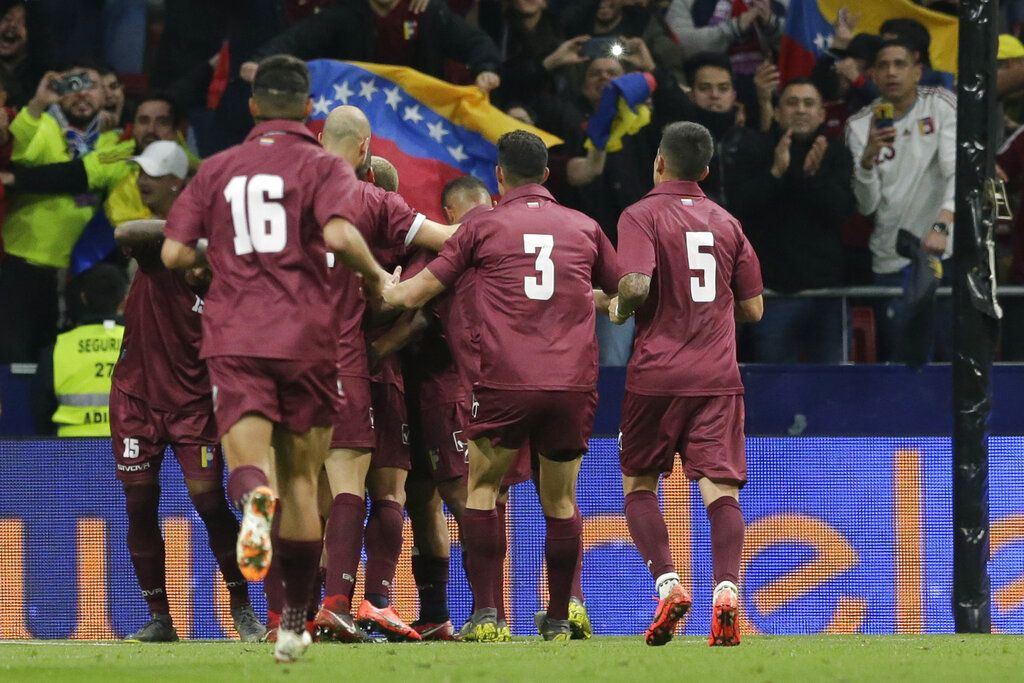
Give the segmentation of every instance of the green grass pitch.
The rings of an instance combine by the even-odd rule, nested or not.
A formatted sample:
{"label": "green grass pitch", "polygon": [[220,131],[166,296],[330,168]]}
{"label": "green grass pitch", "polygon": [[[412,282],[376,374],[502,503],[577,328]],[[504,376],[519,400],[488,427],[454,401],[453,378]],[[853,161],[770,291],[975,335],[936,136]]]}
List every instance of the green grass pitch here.
{"label": "green grass pitch", "polygon": [[228,681],[237,682],[347,680],[417,683],[424,681],[472,682],[535,681],[558,683],[565,681],[717,681],[737,683],[752,681],[888,681],[937,683],[951,681],[1024,681],[1024,636],[957,636],[832,636],[750,637],[738,648],[708,648],[704,638],[678,638],[662,648],[647,648],[640,637],[598,637],[586,642],[546,643],[536,638],[517,639],[511,643],[483,644],[435,643],[393,645],[314,645],[301,662],[281,666],[272,661],[270,645],[246,645],[235,642],[186,642],[164,645],[54,641],[0,644],[0,681],[101,681],[105,683],[163,681]]}

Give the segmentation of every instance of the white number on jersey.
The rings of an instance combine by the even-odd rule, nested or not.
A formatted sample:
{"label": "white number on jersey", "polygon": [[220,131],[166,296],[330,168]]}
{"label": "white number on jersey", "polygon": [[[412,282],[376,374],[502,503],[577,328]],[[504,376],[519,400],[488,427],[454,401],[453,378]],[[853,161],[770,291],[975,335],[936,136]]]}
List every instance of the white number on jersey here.
{"label": "white number on jersey", "polygon": [[253,253],[275,253],[284,250],[287,237],[286,213],[284,208],[277,200],[282,199],[284,194],[283,179],[277,175],[258,174],[250,178],[246,176],[234,176],[225,187],[224,196],[230,205],[235,232],[234,245],[237,256]]}
{"label": "white number on jersey", "polygon": [[537,254],[535,267],[540,276],[524,277],[524,285],[526,296],[531,299],[544,301],[550,300],[554,292],[554,264],[551,258],[553,246],[553,236],[542,234],[523,234],[525,254]]}
{"label": "white number on jersey", "polygon": [[686,236],[687,256],[689,268],[693,270],[701,271],[702,277],[691,277],[691,297],[694,302],[703,303],[715,301],[717,293],[716,288],[716,277],[717,265],[713,254],[701,251],[701,247],[714,247],[714,235],[710,232],[687,232]]}

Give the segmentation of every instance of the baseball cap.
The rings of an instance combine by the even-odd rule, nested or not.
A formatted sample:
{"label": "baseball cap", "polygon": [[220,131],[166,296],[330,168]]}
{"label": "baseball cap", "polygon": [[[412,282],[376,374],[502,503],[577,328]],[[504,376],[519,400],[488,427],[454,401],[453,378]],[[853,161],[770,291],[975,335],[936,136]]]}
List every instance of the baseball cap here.
{"label": "baseball cap", "polygon": [[146,174],[153,177],[160,177],[168,175],[173,175],[180,179],[186,178],[188,171],[188,159],[184,151],[179,144],[173,141],[162,140],[153,142],[146,147],[142,154],[131,157],[131,161],[139,165]]}
{"label": "baseball cap", "polygon": [[838,56],[843,57],[851,57],[863,60],[869,64],[873,63],[876,55],[883,41],[879,36],[865,33],[859,33],[852,38],[845,50],[835,49],[831,50]]}
{"label": "baseball cap", "polygon": [[999,61],[1024,57],[1024,44],[1014,36],[1010,34],[1001,34],[998,38],[998,46],[997,59]]}

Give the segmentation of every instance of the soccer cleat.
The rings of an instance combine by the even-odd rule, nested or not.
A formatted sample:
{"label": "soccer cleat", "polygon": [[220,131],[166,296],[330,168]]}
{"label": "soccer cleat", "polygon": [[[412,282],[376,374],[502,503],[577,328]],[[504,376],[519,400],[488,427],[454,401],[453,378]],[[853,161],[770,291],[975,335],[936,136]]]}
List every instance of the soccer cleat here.
{"label": "soccer cleat", "polygon": [[689,609],[692,602],[690,597],[680,583],[676,582],[670,590],[668,596],[660,600],[650,626],[645,630],[645,640],[648,645],[659,646],[666,644],[672,639],[678,621],[683,618]]}
{"label": "soccer cleat", "polygon": [[275,645],[274,652],[274,656],[277,662],[282,663],[290,663],[295,661],[302,656],[312,642],[312,638],[305,629],[300,633],[291,631],[284,629],[278,629],[278,636]]}
{"label": "soccer cleat", "polygon": [[473,612],[469,619],[459,631],[458,639],[467,642],[497,642],[497,608],[482,608]]}
{"label": "soccer cleat", "polygon": [[581,640],[590,639],[593,635],[593,628],[588,613],[584,604],[581,600],[575,597],[571,597],[569,604],[568,613],[571,630],[571,638],[574,640]]}
{"label": "soccer cleat", "polygon": [[269,630],[259,621],[251,605],[244,605],[232,609],[231,612],[235,628],[242,642],[263,642]]}
{"label": "soccer cleat", "polygon": [[403,621],[397,613],[391,607],[377,608],[367,600],[362,601],[356,615],[356,620],[365,628],[375,626],[383,632],[389,640],[394,642],[415,641],[423,640],[419,633]]}
{"label": "soccer cleat", "polygon": [[722,581],[716,587],[713,596],[713,608],[709,646],[735,646],[740,644],[741,640],[738,624],[738,589],[734,583],[727,581]]}
{"label": "soccer cleat", "polygon": [[453,641],[457,639],[452,622],[449,620],[442,623],[434,623],[422,621],[416,621],[409,625],[421,636],[424,641],[432,640],[435,641]]}
{"label": "soccer cleat", "polygon": [[347,643],[360,643],[371,642],[370,638],[363,629],[358,626],[349,612],[336,613],[326,608],[321,608],[316,615],[314,622],[319,637],[323,640]]}
{"label": "soccer cleat", "polygon": [[278,637],[279,627],[275,626],[268,629],[262,638],[261,642],[270,643],[276,643]]}
{"label": "soccer cleat", "polygon": [[139,643],[159,642],[163,643],[170,642],[177,642],[179,638],[173,626],[170,615],[155,613],[151,615],[151,619],[136,632],[126,637],[125,640],[129,642],[141,642]]}
{"label": "soccer cleat", "polygon": [[496,624],[496,642],[512,642],[512,636],[510,628],[505,620],[498,620]]}
{"label": "soccer cleat", "polygon": [[562,620],[548,619],[546,611],[542,610],[535,613],[534,618],[536,628],[545,641],[568,641],[572,639],[570,620]]}
{"label": "soccer cleat", "polygon": [[272,490],[265,486],[260,486],[250,491],[243,504],[243,514],[236,549],[238,565],[243,577],[249,581],[262,580],[268,572],[272,556],[271,537],[271,526],[276,505]]}

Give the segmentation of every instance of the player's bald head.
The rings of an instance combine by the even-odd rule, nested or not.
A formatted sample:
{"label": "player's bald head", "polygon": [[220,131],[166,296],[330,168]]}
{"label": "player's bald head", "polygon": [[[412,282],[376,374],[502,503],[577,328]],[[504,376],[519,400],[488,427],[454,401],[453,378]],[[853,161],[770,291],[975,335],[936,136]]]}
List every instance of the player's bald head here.
{"label": "player's bald head", "polygon": [[695,181],[701,180],[714,152],[714,142],[708,129],[699,124],[691,122],[675,122],[665,127],[659,147],[659,155],[664,161],[664,165],[668,175],[676,179]]}
{"label": "player's bald head", "polygon": [[373,181],[376,186],[388,191],[397,192],[399,185],[399,178],[398,171],[392,163],[383,157],[373,155],[370,159],[370,168],[373,173]]}
{"label": "player's bald head", "polygon": [[310,110],[309,90],[310,84],[308,68],[302,60],[289,55],[280,54],[268,57],[260,62],[252,86],[252,98],[250,102],[250,111],[257,121],[273,119],[286,119],[302,121],[307,117]]}
{"label": "player's bald head", "polygon": [[451,223],[459,222],[466,213],[477,206],[492,206],[492,201],[490,191],[484,183],[476,177],[468,175],[455,178],[447,183],[442,191],[441,198],[442,209]]}
{"label": "player's bald head", "polygon": [[342,105],[332,110],[325,121],[322,133],[322,145],[331,153],[347,160],[356,170],[360,177],[364,176],[370,165],[369,140],[371,135],[371,127],[368,118],[359,108],[349,105]]}

